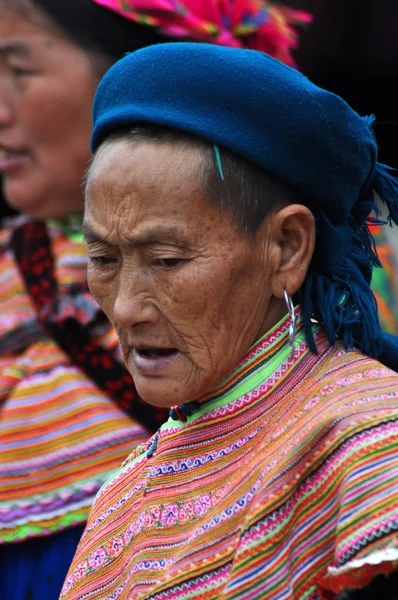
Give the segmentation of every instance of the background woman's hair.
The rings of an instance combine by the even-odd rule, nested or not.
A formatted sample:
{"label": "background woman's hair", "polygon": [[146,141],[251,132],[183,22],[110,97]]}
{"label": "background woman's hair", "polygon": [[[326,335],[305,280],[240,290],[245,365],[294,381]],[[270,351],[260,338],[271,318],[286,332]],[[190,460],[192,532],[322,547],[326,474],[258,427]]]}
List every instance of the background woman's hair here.
{"label": "background woman's hair", "polygon": [[58,26],[68,38],[74,42],[83,50],[89,53],[101,54],[107,63],[106,68],[129,52],[154,44],[170,40],[158,33],[155,29],[141,25],[89,0],[1,0],[1,4],[12,10],[24,10],[28,13],[35,8],[40,11]]}

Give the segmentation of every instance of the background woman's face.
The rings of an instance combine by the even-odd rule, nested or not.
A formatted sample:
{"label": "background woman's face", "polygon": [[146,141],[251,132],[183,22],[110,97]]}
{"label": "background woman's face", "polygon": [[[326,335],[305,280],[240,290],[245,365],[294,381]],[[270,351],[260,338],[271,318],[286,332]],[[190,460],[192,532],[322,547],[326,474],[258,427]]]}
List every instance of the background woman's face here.
{"label": "background woman's face", "polygon": [[81,186],[82,178],[90,156],[89,142],[91,129],[91,106],[98,80],[85,53],[61,34],[57,27],[33,10],[31,18],[21,13],[8,10],[0,6],[0,171],[3,176],[4,192],[8,202],[17,209],[38,218],[63,218],[69,213],[81,211],[83,207]]}
{"label": "background woman's face", "polygon": [[133,143],[121,140],[105,144],[96,157],[88,178],[84,229],[90,256],[88,278],[91,291],[116,329],[126,364],[134,379],[138,392],[143,399],[155,405],[169,406],[182,403],[209,391],[231,371],[253,343],[284,314],[273,309],[265,225],[254,239],[237,231],[228,217],[208,202],[202,193],[200,183],[200,157],[197,149],[173,144],[142,141]]}

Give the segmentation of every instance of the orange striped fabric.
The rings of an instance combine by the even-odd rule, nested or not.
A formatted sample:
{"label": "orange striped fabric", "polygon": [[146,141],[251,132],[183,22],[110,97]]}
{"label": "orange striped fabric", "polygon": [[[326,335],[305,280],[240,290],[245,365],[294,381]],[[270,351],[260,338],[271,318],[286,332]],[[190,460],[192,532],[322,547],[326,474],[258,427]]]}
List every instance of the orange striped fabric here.
{"label": "orange striped fabric", "polygon": [[[78,369],[72,365],[63,351],[39,329],[32,304],[26,292],[17,267],[8,248],[12,227],[23,222],[19,219],[0,232],[0,543],[19,541],[31,537],[45,535],[85,521],[97,491],[134,446],[146,439],[148,435],[144,428],[126,415]],[[87,260],[85,245],[81,242],[72,240],[53,222],[49,227],[56,267],[56,275],[62,293],[74,284],[85,284]],[[120,358],[116,334],[110,325],[106,324],[97,330],[98,339],[103,346]],[[98,315],[99,308],[92,299],[90,309],[94,316]],[[87,317],[82,309],[82,319]]]}
{"label": "orange striped fabric", "polygon": [[135,450],[119,471],[100,489],[61,595],[61,599],[217,600],[333,599],[343,588],[365,586],[377,574],[398,569],[398,375],[357,351],[345,351],[339,343],[332,347],[321,330],[314,326],[318,355],[309,352],[300,320],[294,358],[288,342],[289,321],[284,320],[254,346],[232,374],[209,395],[200,399],[200,408],[184,422],[170,419],[150,441]]}

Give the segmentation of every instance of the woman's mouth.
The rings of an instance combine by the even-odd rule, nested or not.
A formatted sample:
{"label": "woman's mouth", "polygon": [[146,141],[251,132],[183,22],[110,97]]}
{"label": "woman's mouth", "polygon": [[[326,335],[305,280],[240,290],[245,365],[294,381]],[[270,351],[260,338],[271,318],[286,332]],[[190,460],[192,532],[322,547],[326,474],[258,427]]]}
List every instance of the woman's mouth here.
{"label": "woman's mouth", "polygon": [[0,148],[0,171],[4,173],[15,170],[25,165],[25,164],[28,159],[28,153],[26,152],[13,151]]}
{"label": "woman's mouth", "polygon": [[176,348],[144,347],[139,348],[134,348],[132,354],[132,358],[136,369],[143,375],[161,375],[163,371],[167,368],[177,359],[180,353]]}

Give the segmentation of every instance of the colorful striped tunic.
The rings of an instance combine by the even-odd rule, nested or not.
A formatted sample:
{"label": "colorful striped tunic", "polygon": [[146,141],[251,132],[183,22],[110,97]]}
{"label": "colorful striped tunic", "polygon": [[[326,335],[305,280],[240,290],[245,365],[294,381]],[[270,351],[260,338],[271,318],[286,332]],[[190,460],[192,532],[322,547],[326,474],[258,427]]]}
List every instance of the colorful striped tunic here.
{"label": "colorful striped tunic", "polygon": [[[133,421],[119,408],[80,370],[72,364],[64,352],[40,329],[35,311],[9,247],[12,229],[26,221],[18,219],[0,232],[0,543],[15,542],[38,536],[45,535],[85,522],[96,493],[134,446],[147,439],[148,435],[144,428]],[[48,225],[55,262],[55,272],[61,295],[75,285],[86,285],[87,256],[84,242],[73,239],[55,222]],[[99,341],[109,352],[119,356],[116,333],[107,322],[95,332]],[[88,294],[79,310],[82,323],[87,323],[96,318],[100,308]]]}
{"label": "colorful striped tunic", "polygon": [[179,600],[330,599],[343,588],[365,586],[374,575],[398,569],[398,375],[357,351],[344,351],[340,343],[331,346],[322,330],[314,325],[318,355],[311,353],[305,341],[301,321],[293,357],[288,341],[288,320],[283,321],[253,347],[231,375],[209,394],[200,399],[200,408],[184,422],[170,418],[148,442],[134,451],[119,470],[100,490],[61,594],[62,600],[93,599]]}

